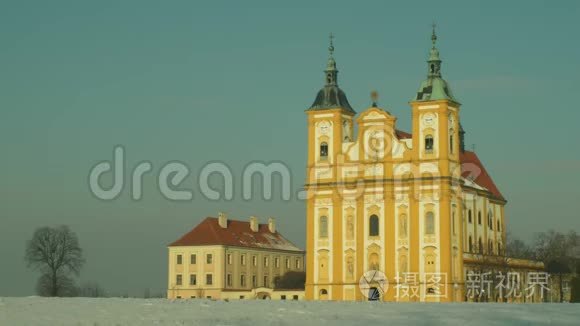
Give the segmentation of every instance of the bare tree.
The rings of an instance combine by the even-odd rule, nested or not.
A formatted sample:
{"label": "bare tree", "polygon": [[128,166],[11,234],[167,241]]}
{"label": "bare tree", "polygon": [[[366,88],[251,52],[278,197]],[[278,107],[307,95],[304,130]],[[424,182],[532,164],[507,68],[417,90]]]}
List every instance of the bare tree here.
{"label": "bare tree", "polygon": [[534,253],[532,249],[528,244],[512,235],[509,231],[506,235],[507,240],[506,241],[506,255],[511,258],[524,259],[530,259],[534,258]]}
{"label": "bare tree", "polygon": [[580,243],[580,238],[576,232],[570,231],[567,235],[553,230],[548,231],[536,234],[535,239],[535,245],[534,250],[535,258],[543,262],[547,271],[552,275],[557,275],[559,280],[559,302],[563,302],[564,298],[563,287],[563,277],[570,274],[578,260],[576,249]]}
{"label": "bare tree", "polygon": [[78,275],[84,263],[82,253],[77,236],[66,225],[53,228],[49,227],[43,227],[36,230],[33,235],[32,239],[27,242],[25,257],[28,267],[41,271],[42,275],[39,280],[37,288],[39,294],[49,296],[66,296],[74,289],[74,284],[70,276],[71,274]]}

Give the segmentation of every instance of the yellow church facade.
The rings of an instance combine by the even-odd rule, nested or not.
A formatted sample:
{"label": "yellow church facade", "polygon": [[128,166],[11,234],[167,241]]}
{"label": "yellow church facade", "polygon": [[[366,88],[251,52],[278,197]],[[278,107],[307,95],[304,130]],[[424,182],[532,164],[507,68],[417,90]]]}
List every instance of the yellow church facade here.
{"label": "yellow church facade", "polygon": [[[427,64],[427,77],[410,103],[413,131],[409,134],[397,129],[395,116],[377,104],[375,95],[369,108],[357,115],[338,85],[338,72],[333,55],[334,49],[331,38],[330,55],[325,72],[325,85],[319,92],[312,106],[306,110],[308,129],[306,228],[306,271],[305,298],[312,300],[367,300],[370,292],[380,288],[380,301],[428,301],[445,302],[466,300],[465,272],[478,266],[478,257],[505,257],[506,234],[504,209],[506,201],[474,152],[465,150],[463,129],[460,122],[461,105],[454,96],[448,83],[442,78],[439,52],[436,47],[436,36],[433,31],[430,54]],[[384,280],[371,280],[366,288],[360,284],[370,270],[384,274]],[[525,262],[522,268],[541,269],[541,265]]]}

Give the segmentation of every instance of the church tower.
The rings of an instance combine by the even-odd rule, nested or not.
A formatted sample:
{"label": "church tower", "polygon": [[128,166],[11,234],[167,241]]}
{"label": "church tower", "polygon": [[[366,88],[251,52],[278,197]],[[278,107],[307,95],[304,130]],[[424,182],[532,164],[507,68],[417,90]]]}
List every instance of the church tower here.
{"label": "church tower", "polygon": [[438,272],[447,276],[447,300],[453,300],[461,295],[459,284],[463,277],[463,268],[461,232],[462,228],[461,186],[459,182],[461,176],[460,153],[462,149],[461,143],[462,129],[459,122],[460,104],[455,98],[448,83],[442,77],[442,64],[436,44],[437,38],[433,24],[432,43],[427,64],[427,79],[422,82],[415,98],[410,103],[412,110],[413,155],[414,166],[416,167],[414,178],[420,181],[421,189],[421,197],[416,216],[422,219],[434,219],[435,228],[431,230],[426,229],[431,222],[426,220],[418,221],[419,230],[415,230],[420,251],[411,253],[411,270],[417,270],[420,274]]}
{"label": "church tower", "polygon": [[[332,208],[341,206],[341,199],[333,184],[340,172],[340,163],[343,159],[343,145],[353,141],[353,118],[355,112],[349,103],[345,93],[338,87],[338,72],[334,55],[333,37],[331,33],[330,39],[328,63],[324,71],[325,84],[319,92],[310,108],[306,110],[308,122],[308,154],[306,187],[308,191],[307,208],[307,265],[306,296],[311,299],[332,299],[333,282],[342,277],[341,237],[342,227],[340,211]],[[324,284],[323,289],[319,288],[319,284]]]}

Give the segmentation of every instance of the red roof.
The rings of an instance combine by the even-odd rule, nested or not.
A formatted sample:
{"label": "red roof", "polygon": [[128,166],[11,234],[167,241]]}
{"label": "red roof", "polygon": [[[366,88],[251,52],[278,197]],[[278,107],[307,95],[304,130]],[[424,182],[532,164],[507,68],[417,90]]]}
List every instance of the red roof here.
{"label": "red roof", "polygon": [[495,184],[476,154],[476,153],[470,151],[466,151],[461,153],[460,158],[462,170],[462,177],[466,178],[471,180],[481,187],[485,188],[495,197],[500,200],[505,201],[505,199]]}
{"label": "red roof", "polygon": [[259,224],[258,231],[254,233],[250,228],[250,223],[236,220],[228,220],[226,228],[219,227],[218,218],[212,217],[207,217],[195,227],[176,241],[168,246],[186,246],[219,245],[245,247],[302,252],[303,251],[285,238],[278,232],[271,233],[267,224]]}
{"label": "red roof", "polygon": [[396,135],[398,139],[410,139],[412,138],[412,134],[399,130],[395,130]]}
{"label": "red roof", "polygon": [[[460,154],[460,159],[462,166],[462,177],[470,179],[478,185],[486,189],[496,198],[505,202],[505,199],[495,184],[476,154],[470,151],[466,151]],[[412,134],[400,130],[396,130],[396,136],[400,139],[408,139],[412,138]]]}

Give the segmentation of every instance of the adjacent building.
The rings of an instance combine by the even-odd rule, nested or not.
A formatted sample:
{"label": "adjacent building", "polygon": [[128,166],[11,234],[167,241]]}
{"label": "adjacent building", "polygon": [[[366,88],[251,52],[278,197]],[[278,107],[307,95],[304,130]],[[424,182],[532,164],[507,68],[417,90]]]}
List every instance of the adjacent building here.
{"label": "adjacent building", "polygon": [[206,218],[194,228],[169,246],[168,290],[167,297],[174,299],[184,298],[243,299],[266,298],[296,300],[303,299],[304,289],[288,290],[275,290],[275,280],[290,271],[304,272],[304,252],[280,234],[272,217],[267,224],[259,224],[257,217],[251,217],[248,222],[229,220],[225,214],[220,213],[217,218],[211,217]]}

